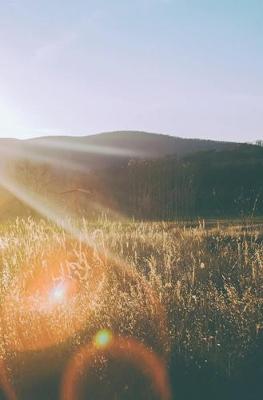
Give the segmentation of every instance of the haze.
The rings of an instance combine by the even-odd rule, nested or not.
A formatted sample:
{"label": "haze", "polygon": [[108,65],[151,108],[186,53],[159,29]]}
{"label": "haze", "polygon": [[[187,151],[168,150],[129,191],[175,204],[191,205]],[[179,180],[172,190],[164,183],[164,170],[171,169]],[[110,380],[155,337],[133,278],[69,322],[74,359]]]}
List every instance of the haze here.
{"label": "haze", "polygon": [[166,133],[184,137],[194,137],[236,141],[252,141],[263,138],[263,40],[263,29],[262,24],[263,4],[262,0],[198,0],[116,0],[76,1],[40,0],[6,1],[0,0],[1,9],[0,24],[0,136],[21,138],[48,135],[84,135],[103,131],[120,130],[141,130]]}

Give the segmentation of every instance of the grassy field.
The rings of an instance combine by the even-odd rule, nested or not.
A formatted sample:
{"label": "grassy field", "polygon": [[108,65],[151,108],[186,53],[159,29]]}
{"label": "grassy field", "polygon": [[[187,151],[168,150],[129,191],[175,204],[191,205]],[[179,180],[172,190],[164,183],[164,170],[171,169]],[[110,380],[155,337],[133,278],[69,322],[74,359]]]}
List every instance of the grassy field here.
{"label": "grassy field", "polygon": [[[225,223],[203,224],[187,227],[173,223],[122,223],[103,221],[93,223],[83,220],[78,222],[69,233],[43,220],[19,220],[0,226],[1,285],[1,358],[18,399],[56,399],[63,371],[68,360],[77,349],[92,339],[98,330],[106,329],[114,335],[126,338],[132,337],[152,350],[158,359],[165,360],[174,399],[259,399],[262,388],[263,362],[263,229],[260,224],[250,228]],[[112,399],[154,399],[154,394],[139,394],[139,387],[130,383],[128,391],[116,393],[112,387]],[[93,383],[93,399],[101,398],[102,379],[98,388]],[[104,374],[105,364],[98,373]]]}

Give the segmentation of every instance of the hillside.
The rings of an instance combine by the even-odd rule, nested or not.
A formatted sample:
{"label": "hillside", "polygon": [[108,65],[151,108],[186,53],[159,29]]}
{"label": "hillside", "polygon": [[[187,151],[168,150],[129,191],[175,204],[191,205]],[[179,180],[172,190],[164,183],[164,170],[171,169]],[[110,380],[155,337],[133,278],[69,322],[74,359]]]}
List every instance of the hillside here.
{"label": "hillside", "polygon": [[23,159],[58,164],[61,169],[64,163],[72,163],[72,167],[77,167],[81,166],[87,169],[102,168],[124,164],[131,159],[145,159],[162,158],[168,156],[175,156],[181,158],[187,155],[197,152],[211,150],[219,151],[226,150],[230,150],[239,146],[238,143],[223,142],[195,139],[186,139],[165,135],[142,132],[125,131],[123,132],[111,132],[94,135],[80,137],[68,136],[56,136],[42,137],[28,140],[0,139],[0,150],[1,160],[10,159]]}
{"label": "hillside", "polygon": [[263,148],[259,146],[192,139],[188,139],[138,132],[113,132],[85,137],[45,137],[21,141],[4,139],[0,139],[0,161],[3,175],[13,182],[15,190],[10,195],[8,185],[3,185],[0,194],[1,217],[16,216],[24,213],[27,208],[17,199],[23,190],[41,197],[44,203],[51,202],[68,214],[94,215],[94,211],[108,210],[139,219],[183,219],[200,217],[218,217],[252,215],[263,215]]}
{"label": "hillside", "polygon": [[[236,143],[197,139],[188,139],[166,135],[145,132],[133,131],[118,131],[114,132],[108,132],[89,136],[82,138],[77,138],[77,142],[92,146],[98,146],[103,149],[111,148],[127,152],[127,155],[134,156],[141,158],[159,158],[171,155],[182,157],[188,154],[200,151],[211,150],[215,150],[220,151],[234,148],[239,145]],[[69,139],[73,142],[74,138]],[[52,136],[49,140],[52,142]],[[63,138],[67,141],[69,138]]]}

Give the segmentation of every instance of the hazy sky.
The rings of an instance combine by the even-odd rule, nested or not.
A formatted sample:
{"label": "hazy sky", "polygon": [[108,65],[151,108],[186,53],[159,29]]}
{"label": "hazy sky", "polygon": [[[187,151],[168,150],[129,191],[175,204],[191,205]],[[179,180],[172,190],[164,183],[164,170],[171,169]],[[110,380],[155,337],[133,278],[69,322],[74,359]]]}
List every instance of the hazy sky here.
{"label": "hazy sky", "polygon": [[263,138],[263,0],[74,0],[0,0],[0,137],[24,137],[51,134],[67,134],[80,135],[112,130],[142,130],[173,134],[178,136],[247,141]]}

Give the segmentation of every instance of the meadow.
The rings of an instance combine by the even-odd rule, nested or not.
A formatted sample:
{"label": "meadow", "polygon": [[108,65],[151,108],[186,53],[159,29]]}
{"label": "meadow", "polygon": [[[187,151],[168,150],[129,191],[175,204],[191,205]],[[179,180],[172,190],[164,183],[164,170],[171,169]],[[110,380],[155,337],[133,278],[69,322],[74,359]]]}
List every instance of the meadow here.
{"label": "meadow", "polygon": [[[3,364],[1,386],[7,398],[28,399],[60,399],[62,376],[68,361],[77,350],[100,332],[124,338],[133,338],[162,360],[171,387],[172,399],[259,399],[262,388],[263,366],[263,227],[259,224],[251,227],[241,224],[224,222],[211,224],[199,223],[187,226],[170,222],[114,222],[106,219],[90,222],[84,219],[75,221],[75,228],[70,233],[45,220],[27,218],[0,225],[1,293],[1,359]],[[107,393],[107,398],[124,399],[159,399],[161,395],[146,393],[145,384],[132,381],[122,386],[121,377],[116,384],[113,378],[106,383],[109,372],[105,373],[107,366],[101,364],[92,374],[97,376],[89,383],[92,390],[92,400],[104,398],[101,393]],[[114,364],[114,370],[120,378],[125,368]],[[131,360],[136,369],[139,361]]]}

